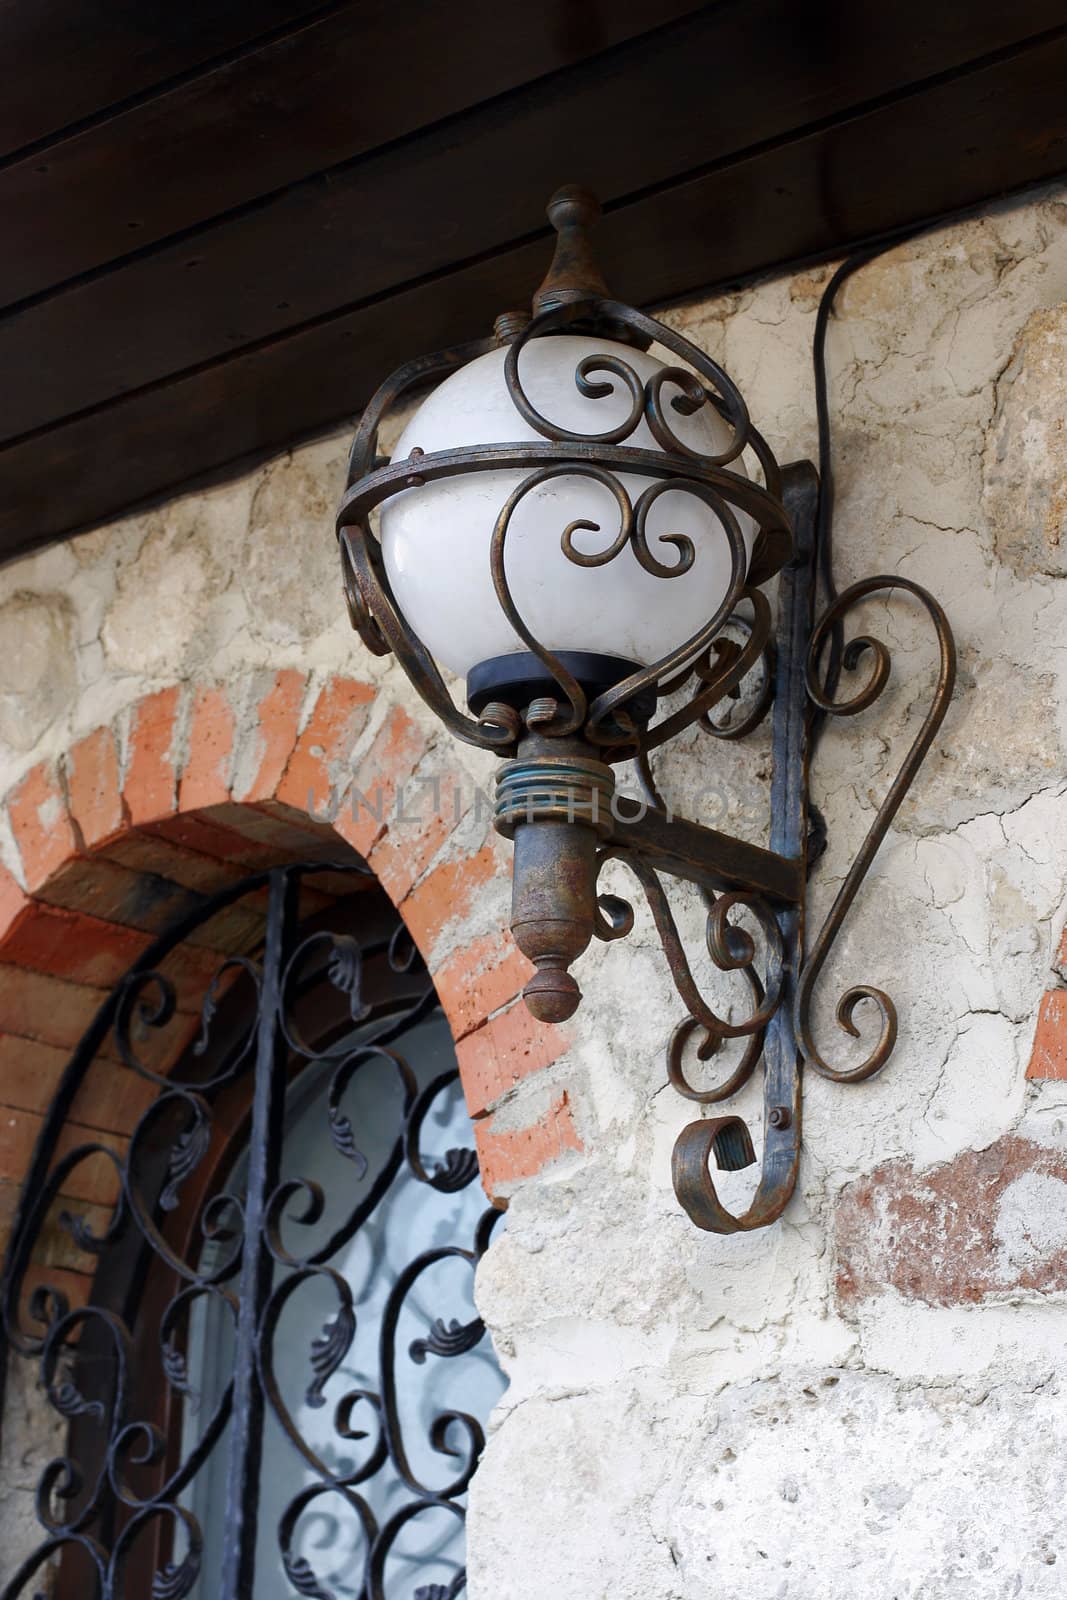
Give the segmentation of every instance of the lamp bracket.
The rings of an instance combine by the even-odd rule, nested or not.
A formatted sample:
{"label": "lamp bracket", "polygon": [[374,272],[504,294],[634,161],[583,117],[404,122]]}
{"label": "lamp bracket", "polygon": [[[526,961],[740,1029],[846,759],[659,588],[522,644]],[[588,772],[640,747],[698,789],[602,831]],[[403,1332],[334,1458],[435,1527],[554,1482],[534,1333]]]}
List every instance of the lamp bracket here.
{"label": "lamp bracket", "polygon": [[[668,1048],[668,1079],[681,1095],[702,1105],[717,1105],[739,1091],[763,1061],[763,1152],[759,1182],[748,1209],[735,1215],[719,1199],[709,1166],[734,1171],[757,1160],[751,1132],[739,1116],[700,1118],[685,1126],[675,1143],[671,1173],[679,1201],[697,1227],[722,1234],[759,1229],[780,1217],[797,1183],[802,1126],[802,1070],[805,1065],[838,1083],[859,1083],[884,1066],[896,1040],[895,1006],[886,992],[863,984],[847,990],[837,1007],[837,1022],[852,1038],[860,1035],[852,1016],[861,1000],[871,1000],[881,1011],[882,1027],[876,1046],[857,1067],[831,1068],[814,1042],[811,1013],[815,984],[867,871],[947,711],[955,681],[955,648],[946,615],[931,595],[907,578],[873,577],[834,596],[814,626],[818,477],[812,464],[802,461],[782,469],[783,497],[794,528],[794,556],[780,577],[773,696],[770,849],[763,849],[617,795],[612,806],[618,825],[599,858],[622,860],[638,879],[649,904],[675,984],[689,1012],[674,1030]],[[890,663],[887,647],[865,634],[844,646],[841,625],[848,611],[876,593],[897,589],[917,599],[933,623],[940,651],[939,673],[930,708],[812,947],[805,953],[807,878],[823,833],[809,822],[809,758],[814,715],[852,715],[871,707],[888,682]],[[698,990],[660,879],[661,873],[699,885],[707,905],[707,949],[717,969],[743,973],[753,998],[750,1015],[740,1023],[717,1016]],[[741,1055],[726,1079],[713,1088],[694,1088],[682,1061],[694,1036],[700,1060],[712,1058],[729,1038],[745,1041]],[[602,895],[597,934],[608,941],[625,936],[634,921],[626,901]],[[866,656],[873,666],[862,688],[846,699],[837,699],[837,663],[852,672]],[[758,973],[756,941],[729,916],[744,911],[758,924],[765,953]]]}

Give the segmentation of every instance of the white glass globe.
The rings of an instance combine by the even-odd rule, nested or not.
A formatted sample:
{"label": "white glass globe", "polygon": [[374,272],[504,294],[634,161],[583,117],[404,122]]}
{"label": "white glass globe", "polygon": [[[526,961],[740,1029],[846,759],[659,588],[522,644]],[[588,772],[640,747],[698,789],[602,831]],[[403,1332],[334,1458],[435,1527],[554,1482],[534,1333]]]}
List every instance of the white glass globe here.
{"label": "white glass globe", "polygon": [[[694,542],[695,558],[690,571],[673,579],[645,572],[629,544],[605,566],[584,569],[569,560],[561,547],[562,531],[577,519],[596,522],[600,532],[577,531],[573,545],[584,554],[604,550],[619,532],[619,510],[609,489],[588,478],[559,477],[533,489],[514,511],[505,547],[505,573],[519,614],[537,639],[551,650],[592,652],[647,666],[691,638],[711,617],[726,593],[732,564],[728,541],[718,518],[704,503],[680,490],[663,493],[650,511],[646,533],[652,555],[669,567],[679,559],[677,549],[660,541],[663,534],[686,535]],[[483,472],[434,481],[396,494],[381,507],[381,540],[388,579],[406,620],[439,663],[464,675],[481,662],[527,650],[501,610],[492,581],[489,550],[496,520],[507,498],[534,468]],[[427,454],[462,447],[542,439],[516,410],[504,380],[505,349],[478,357],[443,381],[421,405],[400,436],[392,461],[404,460],[416,446]],[[574,378],[580,360],[603,352],[628,362],[644,383],[665,365],[653,356],[603,338],[557,335],[533,339],[519,354],[519,376],[530,403],[549,421],[574,432],[601,433],[625,421],[633,401],[623,382],[607,373],[590,373],[591,381],[613,383],[613,394],[597,399],[581,395]],[[710,404],[686,418],[668,403],[675,390],[666,384],[663,399],[671,428],[685,444],[708,455],[724,450],[731,430]],[[644,418],[624,445],[659,451]],[[633,502],[654,479],[627,473],[617,474]],[[752,518],[737,512],[749,555],[757,530]],[[735,460],[729,470],[742,475],[745,467]]]}

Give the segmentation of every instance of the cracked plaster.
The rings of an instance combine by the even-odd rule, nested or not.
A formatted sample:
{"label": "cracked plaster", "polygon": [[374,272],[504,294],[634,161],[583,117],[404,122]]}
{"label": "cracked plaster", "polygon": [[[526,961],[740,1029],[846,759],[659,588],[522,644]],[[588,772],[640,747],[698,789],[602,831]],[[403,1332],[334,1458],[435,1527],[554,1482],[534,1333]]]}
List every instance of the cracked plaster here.
{"label": "cracked plaster", "polygon": [[[1056,1526],[1067,1483],[1067,1413],[1062,1394],[1067,1305],[1059,1292],[995,1293],[966,1308],[915,1304],[888,1287],[853,1306],[834,1298],[833,1211],[846,1185],[893,1159],[924,1169],[1009,1135],[1067,1148],[1067,1085],[1024,1080],[1033,1021],[1067,914],[1067,589],[1062,543],[1067,292],[1067,191],[1055,188],[900,245],[847,282],[827,342],[836,439],[838,581],[895,570],[928,584],[946,605],[961,647],[960,686],[948,719],[819,987],[818,1035],[840,1060],[832,1004],[850,981],[881,983],[899,999],[901,1040],[885,1073],[851,1090],[808,1076],[801,1183],[784,1221],[766,1232],[722,1240],[696,1233],[679,1213],[669,1183],[669,1148],[693,1110],[664,1087],[663,1044],[680,1011],[644,910],[627,945],[591,950],[578,971],[586,997],[567,1058],[514,1090],[498,1115],[521,1123],[566,1087],[586,1146],[522,1189],[480,1273],[479,1297],[510,1379],[471,1498],[471,1600],[527,1600],[534,1591],[600,1600],[688,1600],[734,1589],[753,1600],[854,1600],[858,1593],[927,1600],[1064,1594]],[[331,512],[342,483],[347,430],[225,485],[107,527],[0,571],[0,623],[7,640],[54,638],[39,676],[9,665],[0,681],[0,787],[153,689],[182,679],[248,685],[269,667],[356,672],[413,704],[395,666],[366,657],[348,631],[335,578]],[[816,451],[809,350],[827,266],[669,308],[665,317],[723,361],[783,461]],[[861,617],[892,646],[894,674],[880,708],[832,729],[818,753],[813,784],[831,831],[814,889],[815,916],[823,914],[923,713],[934,658],[928,633],[906,604],[872,602]],[[659,782],[678,810],[759,838],[768,758],[765,737],[735,749],[690,736],[656,759]],[[999,1224],[1008,1262],[1061,1248],[1060,1183],[1050,1179],[1017,1186]],[[450,746],[444,757],[467,782],[486,782],[490,761]],[[7,1460],[0,1525],[33,1475]],[[697,897],[678,893],[678,923],[692,942],[702,931]],[[753,1086],[738,1097],[759,1145],[759,1101]],[[751,1172],[724,1179],[726,1201],[742,1205]],[[500,916],[502,885],[485,894],[485,927]]]}

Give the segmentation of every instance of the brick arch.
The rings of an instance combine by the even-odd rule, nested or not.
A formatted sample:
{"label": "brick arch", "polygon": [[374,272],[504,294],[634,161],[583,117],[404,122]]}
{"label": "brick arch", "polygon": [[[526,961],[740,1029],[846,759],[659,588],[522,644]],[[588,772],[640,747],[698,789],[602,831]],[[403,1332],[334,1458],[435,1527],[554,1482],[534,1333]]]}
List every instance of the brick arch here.
{"label": "brick arch", "polygon": [[[493,833],[469,826],[472,797],[458,790],[447,759],[408,712],[362,681],[336,675],[318,687],[299,671],[287,669],[244,697],[224,686],[174,687],[146,696],[114,724],[98,727],[57,760],[33,767],[2,804],[17,855],[13,871],[0,866],[0,1250],[6,1242],[21,1179],[67,1058],[111,986],[174,917],[233,878],[293,859],[327,857],[339,838],[368,860],[427,961],[452,1030],[487,1189],[498,1198],[565,1150],[581,1148],[564,1091],[530,1127],[496,1108],[518,1080],[556,1060],[569,1042],[565,1032],[536,1025],[517,998],[530,969],[504,931],[477,930],[477,899],[507,866],[507,854]],[[74,1103],[71,1124],[121,1141],[142,1109],[134,1074],[115,1071],[104,1091]],[[423,821],[401,829],[394,822],[406,785],[435,798]],[[363,752],[353,773],[352,749],[362,739]]]}

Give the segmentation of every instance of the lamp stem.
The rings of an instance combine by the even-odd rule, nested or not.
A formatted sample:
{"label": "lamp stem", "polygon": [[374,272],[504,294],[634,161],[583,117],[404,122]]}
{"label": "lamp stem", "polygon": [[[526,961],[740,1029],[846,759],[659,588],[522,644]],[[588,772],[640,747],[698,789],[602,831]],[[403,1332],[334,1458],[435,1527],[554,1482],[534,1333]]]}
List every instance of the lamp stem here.
{"label": "lamp stem", "polygon": [[558,1023],[572,1016],[580,1002],[581,990],[568,968],[588,946],[595,929],[598,840],[610,831],[614,773],[610,767],[596,759],[592,747],[581,739],[549,738],[533,732],[520,743],[518,758],[505,764],[498,775],[495,827],[514,840],[513,886],[511,928],[518,946],[537,969],[523,992],[528,1009],[540,1021]]}

